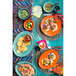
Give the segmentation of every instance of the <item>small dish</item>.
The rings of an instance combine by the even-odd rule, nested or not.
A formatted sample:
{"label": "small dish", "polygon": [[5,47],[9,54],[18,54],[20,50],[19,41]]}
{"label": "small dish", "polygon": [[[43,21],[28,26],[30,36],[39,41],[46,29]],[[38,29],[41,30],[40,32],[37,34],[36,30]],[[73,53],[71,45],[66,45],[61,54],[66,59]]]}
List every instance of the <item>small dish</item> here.
{"label": "small dish", "polygon": [[24,20],[28,19],[29,15],[29,13],[28,9],[24,8],[23,8],[18,11],[18,15],[20,19]]}
{"label": "small dish", "polygon": [[26,20],[24,23],[24,28],[27,30],[32,30],[34,27],[34,22],[31,20]]}
{"label": "small dish", "polygon": [[51,7],[50,10],[46,10],[45,8],[46,4],[54,5],[50,2],[46,2],[43,6],[44,11],[49,13],[50,11],[51,13],[54,7]]}
{"label": "small dish", "polygon": [[24,40],[26,42],[30,42],[31,40],[31,36],[29,35],[25,35]]}
{"label": "small dish", "polygon": [[59,6],[55,6],[54,9],[55,11],[59,11],[60,9],[60,7]]}

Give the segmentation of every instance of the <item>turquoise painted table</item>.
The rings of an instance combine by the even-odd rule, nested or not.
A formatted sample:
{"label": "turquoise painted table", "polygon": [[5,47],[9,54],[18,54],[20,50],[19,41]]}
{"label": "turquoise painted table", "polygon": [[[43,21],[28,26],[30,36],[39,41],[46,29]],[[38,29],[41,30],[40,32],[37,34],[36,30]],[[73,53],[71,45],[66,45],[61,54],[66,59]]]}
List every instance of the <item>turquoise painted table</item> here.
{"label": "turquoise painted table", "polygon": [[[60,9],[61,10],[57,12],[60,13],[64,14],[63,13],[63,0],[34,0],[33,2],[33,6],[37,6],[38,5],[42,7],[45,2],[50,1],[54,4],[58,2],[59,2]],[[38,34],[36,28],[36,26],[37,28],[36,23],[38,19],[37,17],[33,16],[33,20],[35,24],[35,26],[33,30],[34,39],[35,43],[35,47],[36,46],[39,44],[37,42],[41,40],[43,40]],[[48,41],[47,39],[47,45],[50,46],[48,45],[53,46],[62,46],[63,49],[63,34],[59,39],[51,41]],[[34,56],[33,60],[33,64],[36,66],[37,70],[37,76],[63,76],[61,75],[54,74],[50,75],[46,74],[40,71],[37,67],[35,63],[35,59],[36,53],[34,49],[34,55],[32,56]],[[62,52],[63,54],[63,51]]]}

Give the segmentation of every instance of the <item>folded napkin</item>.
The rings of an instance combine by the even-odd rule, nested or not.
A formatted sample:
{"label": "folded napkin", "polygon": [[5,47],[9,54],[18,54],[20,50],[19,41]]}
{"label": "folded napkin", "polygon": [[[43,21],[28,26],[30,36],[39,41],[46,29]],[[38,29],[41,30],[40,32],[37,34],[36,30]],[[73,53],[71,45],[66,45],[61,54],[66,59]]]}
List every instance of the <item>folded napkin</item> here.
{"label": "folded napkin", "polygon": [[[57,64],[56,65],[57,67],[56,67],[51,70],[55,73],[60,74],[58,75],[63,75],[63,65],[64,64],[60,65],[59,64],[61,63]],[[57,65],[59,65],[58,67]]]}
{"label": "folded napkin", "polygon": [[33,11],[32,15],[36,16],[36,17],[40,18],[40,17],[42,13],[42,8],[39,6],[35,6],[33,7]]}

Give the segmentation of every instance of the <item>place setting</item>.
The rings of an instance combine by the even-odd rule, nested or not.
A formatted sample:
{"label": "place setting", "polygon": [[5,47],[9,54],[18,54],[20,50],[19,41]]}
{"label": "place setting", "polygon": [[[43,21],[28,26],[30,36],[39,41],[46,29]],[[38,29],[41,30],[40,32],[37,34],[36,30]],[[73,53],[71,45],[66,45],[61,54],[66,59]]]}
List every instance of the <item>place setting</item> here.
{"label": "place setting", "polygon": [[[37,22],[37,31],[40,37],[44,38],[44,39],[46,39],[46,40],[56,40],[56,39],[60,38],[63,33],[63,27],[62,27],[60,19],[57,18],[55,16],[49,15],[49,16],[43,15],[40,17],[40,19],[38,20],[38,22]],[[48,26],[47,25],[48,25]],[[47,26],[47,27],[46,27]]]}
{"label": "place setting", "polygon": [[[39,46],[35,46],[36,56],[35,57],[36,60],[35,61],[38,68],[43,72],[49,74],[50,75],[50,74],[54,74],[55,73],[59,74],[59,72],[61,72],[62,71],[62,73],[60,73],[61,76],[63,74],[63,54],[62,54],[62,46],[47,46],[46,42],[44,40],[40,41]],[[57,68],[59,68],[59,67],[62,68],[61,71],[57,72]],[[44,43],[44,45],[41,45],[42,43]],[[54,58],[52,59],[52,58]],[[62,67],[61,66],[62,65]],[[44,41],[44,42],[43,41]],[[44,46],[45,45],[45,46]]]}

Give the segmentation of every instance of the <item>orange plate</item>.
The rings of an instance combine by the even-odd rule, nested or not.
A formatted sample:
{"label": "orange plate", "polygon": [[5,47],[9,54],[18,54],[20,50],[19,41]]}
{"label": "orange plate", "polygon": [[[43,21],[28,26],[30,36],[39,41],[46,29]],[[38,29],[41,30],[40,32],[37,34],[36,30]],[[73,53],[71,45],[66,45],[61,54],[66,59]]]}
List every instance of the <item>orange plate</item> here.
{"label": "orange plate", "polygon": [[[34,27],[34,22],[31,20],[26,20],[24,23],[24,28],[27,30],[32,30]],[[26,27],[28,21],[32,22],[32,28],[30,28],[30,29]]]}
{"label": "orange plate", "polygon": [[[41,22],[41,29],[44,34],[48,36],[54,36],[58,34],[60,32],[61,28],[61,21],[54,16],[51,15],[49,16],[44,17],[42,21]],[[51,30],[47,31],[46,32],[43,28],[43,24],[44,25],[46,20],[51,18],[56,18],[54,20],[58,22],[56,23],[58,27],[57,31],[53,32]]]}
{"label": "orange plate", "polygon": [[[48,50],[42,54],[39,59],[39,66],[43,69],[49,69],[55,66],[56,63],[58,62],[59,56],[58,52],[54,50]],[[47,67],[42,64],[42,60],[45,58],[48,58],[48,54],[50,53],[54,53],[56,55],[56,59],[52,61],[55,61],[51,64],[53,65],[48,65]]]}

